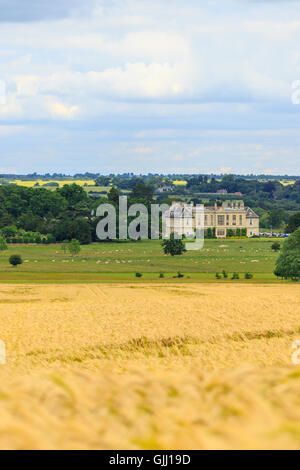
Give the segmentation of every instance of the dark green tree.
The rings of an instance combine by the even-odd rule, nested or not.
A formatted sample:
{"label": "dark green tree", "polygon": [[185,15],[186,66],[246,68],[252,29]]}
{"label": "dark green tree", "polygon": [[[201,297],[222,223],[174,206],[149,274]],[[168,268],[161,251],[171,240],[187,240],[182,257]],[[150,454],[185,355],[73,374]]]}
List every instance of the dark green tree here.
{"label": "dark green tree", "polygon": [[279,277],[286,279],[290,279],[298,281],[300,277],[300,227],[283,243],[282,251],[276,263],[274,274]]}
{"label": "dark green tree", "polygon": [[287,229],[286,229],[288,233],[293,233],[299,226],[300,228],[300,212],[298,212],[290,216],[287,227]]}
{"label": "dark green tree", "polygon": [[106,176],[99,176],[95,181],[95,185],[98,186],[109,186],[110,182],[110,177]]}
{"label": "dark green tree", "polygon": [[4,237],[0,235],[0,251],[8,250],[7,249],[7,245],[6,241]]}
{"label": "dark green tree", "polygon": [[277,241],[276,241],[271,245],[271,249],[276,252],[280,251],[281,246],[279,242]]}
{"label": "dark green tree", "polygon": [[11,255],[9,259],[9,263],[14,267],[15,267],[22,264],[23,260],[22,262],[22,257],[19,255]]}
{"label": "dark green tree", "polygon": [[79,241],[75,239],[72,239],[68,244],[68,249],[71,255],[76,255],[80,253],[81,249]]}
{"label": "dark green tree", "polygon": [[108,199],[108,201],[118,206],[119,202],[119,197],[120,195],[118,189],[114,187],[112,187],[110,191],[109,191],[107,195]]}
{"label": "dark green tree", "polygon": [[176,239],[174,233],[172,233],[169,239],[167,239],[163,240],[162,244],[164,253],[166,254],[170,254],[171,256],[180,255],[186,252],[185,246],[181,239]]}
{"label": "dark green tree", "polygon": [[149,202],[152,202],[153,198],[153,192],[154,192],[152,187],[147,185],[142,182],[137,184],[133,187],[131,198],[134,199],[144,199]]}
{"label": "dark green tree", "polygon": [[75,183],[71,183],[73,184],[65,184],[63,187],[56,190],[56,193],[60,194],[63,197],[68,201],[69,205],[74,205],[82,201],[85,201],[88,197],[85,190],[80,186]]}

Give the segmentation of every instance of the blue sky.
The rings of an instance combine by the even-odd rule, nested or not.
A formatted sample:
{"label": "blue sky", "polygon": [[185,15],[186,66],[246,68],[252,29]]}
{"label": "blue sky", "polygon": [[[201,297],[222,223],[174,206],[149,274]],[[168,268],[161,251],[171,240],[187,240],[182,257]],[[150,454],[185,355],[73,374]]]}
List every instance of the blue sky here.
{"label": "blue sky", "polygon": [[61,172],[72,173],[89,171],[103,173],[132,172],[243,173],[300,174],[300,105],[292,104],[292,83],[300,79],[300,1],[196,0],[60,0],[0,0],[0,80],[6,84],[6,101],[0,101],[0,173]]}

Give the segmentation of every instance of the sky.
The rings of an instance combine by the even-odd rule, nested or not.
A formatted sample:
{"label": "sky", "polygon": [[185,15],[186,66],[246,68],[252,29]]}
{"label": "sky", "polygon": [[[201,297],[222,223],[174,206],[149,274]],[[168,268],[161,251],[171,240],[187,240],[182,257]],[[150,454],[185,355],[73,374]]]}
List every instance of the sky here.
{"label": "sky", "polygon": [[0,173],[67,173],[94,172],[103,174],[128,172],[141,173],[196,173],[281,174],[300,175],[300,1],[276,0],[84,0],[0,0]]}

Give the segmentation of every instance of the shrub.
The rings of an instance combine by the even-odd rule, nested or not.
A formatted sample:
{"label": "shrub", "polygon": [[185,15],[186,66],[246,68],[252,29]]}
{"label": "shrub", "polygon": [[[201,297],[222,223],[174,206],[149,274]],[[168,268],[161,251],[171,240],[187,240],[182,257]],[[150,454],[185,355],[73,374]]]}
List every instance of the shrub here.
{"label": "shrub", "polygon": [[71,242],[68,243],[68,249],[71,255],[78,255],[81,250],[80,244],[78,240],[74,239],[72,239]]}
{"label": "shrub", "polygon": [[164,253],[166,254],[170,254],[171,256],[180,255],[186,252],[185,246],[181,239],[176,239],[174,233],[171,233],[170,238],[168,239],[163,240],[162,244]]}
{"label": "shrub", "polygon": [[68,249],[68,241],[66,240],[62,242],[61,246],[61,250],[66,254],[66,253]]}
{"label": "shrub", "polygon": [[183,275],[179,270],[177,273],[178,274],[172,277],[175,278],[183,278],[184,277],[184,273]]}
{"label": "shrub", "polygon": [[236,280],[240,278],[238,273],[235,272],[235,274],[234,272],[231,279],[233,280]]}
{"label": "shrub", "polygon": [[7,244],[5,238],[0,235],[0,251],[8,250],[7,249]]}
{"label": "shrub", "polygon": [[2,228],[1,231],[4,237],[7,239],[7,238],[16,236],[17,232],[17,227],[12,225],[11,226],[7,226]]}
{"label": "shrub", "polygon": [[159,276],[159,278],[164,278],[164,274],[162,273],[160,273]]}
{"label": "shrub", "polygon": [[141,278],[142,277],[142,273],[136,272],[135,275],[137,278]]}
{"label": "shrub", "polygon": [[56,243],[56,237],[55,239],[54,235],[50,234],[47,234],[47,242],[48,244],[55,243]]}
{"label": "shrub", "polygon": [[253,277],[253,275],[251,273],[247,272],[246,272],[244,277],[246,278],[244,279],[252,279]]}
{"label": "shrub", "polygon": [[21,264],[22,264],[23,260],[22,262],[22,257],[19,255],[11,255],[9,259],[9,263],[13,266],[15,267]]}
{"label": "shrub", "polygon": [[222,277],[220,273],[217,272],[215,277],[217,278],[215,279],[221,279],[221,277]]}
{"label": "shrub", "polygon": [[280,251],[281,246],[279,242],[277,241],[276,241],[271,245],[271,249],[276,252]]}
{"label": "shrub", "polygon": [[224,270],[223,269],[222,274],[224,279],[227,279],[228,277],[228,275],[226,271]]}

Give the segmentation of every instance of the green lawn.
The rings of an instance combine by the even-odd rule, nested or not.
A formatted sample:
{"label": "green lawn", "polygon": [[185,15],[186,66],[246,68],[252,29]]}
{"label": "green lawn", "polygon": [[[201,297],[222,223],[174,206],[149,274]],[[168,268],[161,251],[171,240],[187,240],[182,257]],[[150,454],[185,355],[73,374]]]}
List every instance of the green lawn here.
{"label": "green lawn", "polygon": [[[60,245],[10,245],[7,251],[0,252],[0,281],[53,281],[75,282],[88,281],[93,282],[109,280],[136,280],[135,273],[140,271],[144,276],[138,280],[157,280],[160,272],[164,273],[165,277],[162,282],[172,278],[179,271],[185,274],[185,279],[214,280],[216,271],[220,272],[224,269],[230,273],[236,271],[242,275],[247,271],[254,274],[254,280],[271,281],[277,280],[273,274],[274,264],[278,255],[271,250],[273,240],[247,239],[239,240],[207,240],[202,251],[189,251],[180,256],[172,257],[163,253],[160,241],[127,242],[111,243],[97,243],[82,247],[81,255],[72,257],[62,251]],[[9,265],[8,259],[11,254],[20,254],[25,262],[20,266],[14,268]]]}

